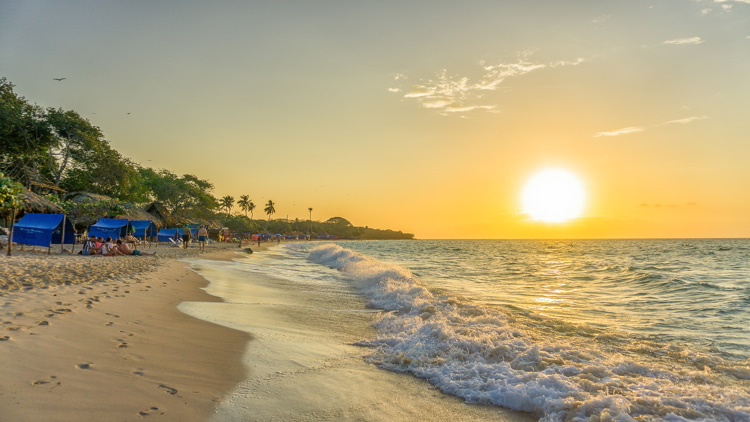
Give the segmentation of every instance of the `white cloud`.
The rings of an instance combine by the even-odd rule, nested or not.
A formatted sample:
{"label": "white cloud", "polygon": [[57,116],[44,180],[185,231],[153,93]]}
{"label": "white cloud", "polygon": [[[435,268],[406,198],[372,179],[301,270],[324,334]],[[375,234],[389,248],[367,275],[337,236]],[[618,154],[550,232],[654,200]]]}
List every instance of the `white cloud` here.
{"label": "white cloud", "polygon": [[[572,61],[561,60],[549,63],[536,63],[531,61],[530,57],[534,52],[521,52],[515,63],[505,63],[489,64],[485,61],[480,61],[479,76],[473,79],[466,76],[449,74],[446,68],[436,74],[434,78],[419,80],[419,83],[404,91],[403,97],[415,99],[423,108],[434,109],[442,114],[482,110],[490,112],[496,112],[496,105],[487,103],[482,99],[486,96],[488,91],[494,91],[508,78],[519,77],[538,70],[563,66],[575,66],[585,62],[584,58],[578,58]],[[408,79],[406,75],[397,74],[394,81]],[[399,88],[389,88],[390,92],[397,93],[403,91]]]}
{"label": "white cloud", "polygon": [[714,3],[724,3],[728,2],[739,3],[750,4],[750,0],[714,0]]}
{"label": "white cloud", "polygon": [[612,131],[600,132],[593,135],[594,138],[601,137],[612,137],[617,136],[644,131],[644,129],[640,127],[628,127],[624,128],[618,129]]}
{"label": "white cloud", "polygon": [[663,42],[663,44],[677,45],[696,44],[700,44],[704,42],[700,37],[692,37],[688,38],[685,38],[669,40]]}
{"label": "white cloud", "polygon": [[691,117],[690,117],[679,119],[668,121],[663,123],[664,125],[673,124],[686,124],[691,123],[695,121],[706,119],[709,117],[707,116],[693,116]]}
{"label": "white cloud", "polygon": [[612,15],[606,14],[594,18],[592,21],[594,23],[601,23],[606,21],[610,19]]}
{"label": "white cloud", "polygon": [[706,15],[712,12],[712,9],[710,8],[705,8],[701,10],[701,14],[703,15]]}

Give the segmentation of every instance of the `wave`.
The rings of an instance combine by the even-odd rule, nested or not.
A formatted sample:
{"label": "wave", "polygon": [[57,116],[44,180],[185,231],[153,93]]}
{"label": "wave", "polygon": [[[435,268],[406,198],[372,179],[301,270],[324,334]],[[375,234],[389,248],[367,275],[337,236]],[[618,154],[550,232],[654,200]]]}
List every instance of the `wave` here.
{"label": "wave", "polygon": [[[644,342],[617,334],[603,333],[595,337],[565,333],[554,335],[517,322],[519,316],[432,291],[408,269],[383,262],[335,245],[321,245],[310,251],[307,260],[340,270],[369,301],[369,306],[387,311],[375,324],[377,338],[359,341],[358,345],[373,348],[369,360],[384,369],[413,375],[426,379],[445,393],[460,397],[469,403],[490,404],[540,415],[543,421],[581,420],[630,420],[637,419],[750,421],[750,395],[744,382],[750,373],[750,362],[731,365],[712,356],[664,344]],[[728,383],[726,375],[736,377]]]}

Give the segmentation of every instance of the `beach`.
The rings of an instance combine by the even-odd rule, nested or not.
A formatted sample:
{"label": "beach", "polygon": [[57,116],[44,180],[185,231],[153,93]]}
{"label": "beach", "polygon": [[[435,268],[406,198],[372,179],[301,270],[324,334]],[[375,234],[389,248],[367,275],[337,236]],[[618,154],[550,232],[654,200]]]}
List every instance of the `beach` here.
{"label": "beach", "polygon": [[[251,330],[234,329],[187,315],[208,307],[225,305],[217,296],[221,293],[180,258],[191,259],[193,267],[264,255],[256,244],[245,245],[260,253],[251,256],[240,252],[236,244],[211,244],[202,255],[195,246],[187,250],[165,247],[145,249],[158,252],[156,257],[89,257],[14,250],[13,256],[0,258],[2,289],[0,360],[4,375],[0,381],[0,414],[3,421],[62,421],[141,420],[145,418],[180,421],[275,420],[536,420],[527,414],[507,411],[493,406],[467,406],[461,399],[440,393],[422,380],[382,370],[364,360],[368,349],[352,345],[368,333],[377,312],[369,311],[345,322],[319,310],[325,297],[312,295],[272,277],[261,275],[248,276],[243,282],[259,301],[249,313],[246,307],[242,318],[250,322]],[[253,404],[239,413],[231,408],[238,393]],[[222,314],[218,310],[203,319]]]}

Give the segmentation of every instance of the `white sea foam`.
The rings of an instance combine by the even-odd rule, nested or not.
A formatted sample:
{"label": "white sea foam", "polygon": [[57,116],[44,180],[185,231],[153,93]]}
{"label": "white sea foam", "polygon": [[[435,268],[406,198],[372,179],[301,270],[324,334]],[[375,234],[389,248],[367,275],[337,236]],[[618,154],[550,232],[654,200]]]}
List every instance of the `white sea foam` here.
{"label": "white sea foam", "polygon": [[412,374],[428,380],[442,391],[463,398],[470,403],[491,404],[539,414],[544,421],[575,420],[626,421],[638,419],[679,421],[692,420],[750,421],[750,397],[745,379],[730,380],[712,373],[710,364],[695,365],[689,360],[649,359],[648,354],[631,353],[632,349],[618,348],[615,335],[602,335],[600,341],[584,336],[551,336],[529,324],[518,324],[514,315],[505,314],[497,309],[473,304],[458,298],[435,295],[407,269],[379,261],[336,245],[322,245],[310,250],[309,261],[340,270],[369,300],[370,306],[389,311],[376,324],[377,338],[361,341],[359,345],[373,348],[372,362],[388,370]]}

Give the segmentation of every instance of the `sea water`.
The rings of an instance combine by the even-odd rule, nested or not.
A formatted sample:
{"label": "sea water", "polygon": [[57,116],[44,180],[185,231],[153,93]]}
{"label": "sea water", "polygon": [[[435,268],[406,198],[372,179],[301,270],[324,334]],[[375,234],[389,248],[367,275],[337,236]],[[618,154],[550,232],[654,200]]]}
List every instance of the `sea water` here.
{"label": "sea water", "polygon": [[367,307],[384,311],[375,323],[375,335],[355,343],[368,351],[366,360],[380,368],[423,378],[445,393],[464,399],[468,403],[488,404],[537,414],[544,420],[695,420],[750,421],[750,240],[654,240],[492,241],[419,240],[288,244],[268,254],[272,259],[244,259],[234,264],[308,287],[344,284],[366,299]]}

